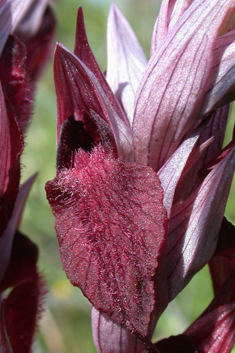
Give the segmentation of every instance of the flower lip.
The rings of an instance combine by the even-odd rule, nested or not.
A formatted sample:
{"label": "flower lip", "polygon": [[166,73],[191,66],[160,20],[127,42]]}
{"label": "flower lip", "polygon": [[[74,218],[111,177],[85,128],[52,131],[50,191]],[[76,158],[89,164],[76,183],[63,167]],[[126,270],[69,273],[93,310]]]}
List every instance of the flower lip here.
{"label": "flower lip", "polygon": [[102,146],[95,146],[89,154],[80,148],[74,157],[74,168],[62,169],[58,170],[55,178],[46,184],[47,197],[50,203],[56,218],[56,225],[63,267],[72,284],[80,287],[84,294],[92,303],[95,307],[108,314],[114,320],[120,324],[124,324],[133,332],[139,333],[142,337],[146,337],[150,320],[150,316],[154,309],[155,299],[154,283],[156,274],[161,265],[161,255],[165,250],[165,241],[167,226],[167,220],[166,211],[162,203],[163,191],[156,173],[149,167],[134,163],[125,163],[120,159],[115,159],[107,155]]}

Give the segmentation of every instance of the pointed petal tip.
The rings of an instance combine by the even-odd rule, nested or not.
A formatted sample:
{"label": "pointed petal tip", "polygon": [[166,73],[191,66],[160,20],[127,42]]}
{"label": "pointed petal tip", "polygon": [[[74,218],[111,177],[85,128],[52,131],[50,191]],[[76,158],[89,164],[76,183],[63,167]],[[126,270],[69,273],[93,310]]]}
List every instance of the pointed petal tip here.
{"label": "pointed petal tip", "polygon": [[65,54],[66,56],[68,52],[72,54],[73,55],[69,50],[69,49],[65,47],[62,43],[57,42],[55,46],[54,55],[54,65],[57,61],[58,60],[64,58]]}
{"label": "pointed petal tip", "polygon": [[53,59],[54,72],[55,72],[55,68],[56,64],[58,61],[61,55],[60,54],[60,44],[58,41],[55,46],[54,52]]}
{"label": "pointed petal tip", "polygon": [[110,10],[116,11],[114,10],[118,8],[119,7],[115,4],[117,3],[111,2],[110,6]]}
{"label": "pointed petal tip", "polygon": [[112,2],[110,5],[109,12],[109,16],[112,15],[117,15],[115,16],[119,15],[123,16],[122,12],[116,3]]}
{"label": "pointed petal tip", "polygon": [[84,24],[84,20],[83,9],[81,5],[79,5],[77,13],[77,24],[79,22],[83,22]]}
{"label": "pointed petal tip", "polygon": [[68,50],[62,43],[58,42],[56,42],[55,49],[55,53],[59,51],[68,51]]}
{"label": "pointed petal tip", "polygon": [[55,57],[56,56],[58,52],[58,48],[60,43],[58,42],[56,42],[54,52],[54,59]]}
{"label": "pointed petal tip", "polygon": [[56,42],[55,49],[54,53],[55,51],[55,53],[58,52],[59,48],[62,46],[63,46],[60,42]]}

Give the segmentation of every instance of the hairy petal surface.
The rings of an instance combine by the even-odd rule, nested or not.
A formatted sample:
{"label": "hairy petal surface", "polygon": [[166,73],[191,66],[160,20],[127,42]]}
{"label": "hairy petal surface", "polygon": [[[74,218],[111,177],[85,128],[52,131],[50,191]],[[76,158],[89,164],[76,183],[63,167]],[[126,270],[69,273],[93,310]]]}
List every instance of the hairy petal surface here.
{"label": "hairy petal surface", "polygon": [[235,167],[235,147],[232,147],[229,152],[211,171],[202,183],[201,187],[182,204],[176,207],[171,219],[168,240],[168,246],[167,255],[169,295],[172,300],[178,292],[183,289],[192,277],[212,256],[215,250],[220,228],[223,218],[224,211]]}
{"label": "hairy petal surface", "polygon": [[118,156],[122,156],[126,160],[133,160],[133,156],[132,137],[130,128],[120,118],[116,113],[109,101],[108,97],[107,97],[95,75],[86,67],[82,61],[60,44],[58,44],[55,51],[54,68],[54,73],[57,98],[57,139],[59,138],[61,127],[65,120],[73,115],[77,121],[82,121],[84,113],[91,117],[91,110],[100,116],[111,128],[116,144],[118,152]]}
{"label": "hairy petal surface", "polygon": [[56,178],[46,184],[47,196],[56,218],[56,227],[63,267],[72,284],[80,287],[85,295],[96,308],[109,315],[111,319],[144,337],[147,335],[150,318],[155,304],[154,278],[159,265],[159,258],[162,248],[165,249],[165,241],[167,221],[166,212],[162,204],[163,192],[157,175],[151,168],[132,163],[125,163],[107,156],[99,145],[94,148],[90,154],[82,150],[77,151],[74,162],[74,168],[61,170],[57,174]]}
{"label": "hairy petal surface", "polygon": [[223,0],[212,1],[196,0],[191,5],[184,13],[165,39],[158,51],[151,57],[143,79],[136,95],[134,119],[133,124],[133,135],[136,161],[149,165],[158,170],[176,149],[181,141],[184,135],[197,119],[204,93],[205,87],[212,63],[212,53],[215,39],[227,12],[234,2]]}
{"label": "hairy petal surface", "polygon": [[130,25],[117,6],[113,3],[110,7],[107,26],[107,46],[108,50],[107,63],[107,74],[106,79],[115,95],[123,107],[126,113],[131,126],[132,125],[134,106],[135,94],[138,88],[144,71],[147,65],[147,60],[143,51]]}

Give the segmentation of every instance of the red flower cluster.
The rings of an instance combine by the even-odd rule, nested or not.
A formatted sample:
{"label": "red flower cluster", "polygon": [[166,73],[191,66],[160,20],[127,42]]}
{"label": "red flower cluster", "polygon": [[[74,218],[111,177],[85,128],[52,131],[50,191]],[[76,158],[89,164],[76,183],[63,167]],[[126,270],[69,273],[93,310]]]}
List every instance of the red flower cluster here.
{"label": "red flower cluster", "polygon": [[[235,24],[234,19],[235,5],[233,0],[163,0],[153,33],[150,58],[148,62],[129,24],[115,4],[111,5],[107,27],[108,61],[106,78],[102,73],[90,49],[85,31],[82,10],[78,10],[77,30],[74,54],[60,44],[56,46],[54,61],[54,73],[58,107],[57,124],[57,173],[55,178],[46,185],[47,196],[54,213],[63,267],[72,284],[80,287],[84,294],[92,303],[93,336],[96,347],[100,353],[183,352],[218,353],[231,351],[235,336],[235,320],[234,261],[227,261],[228,256],[234,256],[234,227],[224,219],[224,211],[235,167],[235,140],[222,150],[222,143],[229,113],[229,104],[234,98],[235,76]],[[158,318],[172,299],[184,288],[194,275],[208,262],[211,266],[212,277],[215,284],[215,298],[207,309],[182,335],[153,344],[150,340]]]}

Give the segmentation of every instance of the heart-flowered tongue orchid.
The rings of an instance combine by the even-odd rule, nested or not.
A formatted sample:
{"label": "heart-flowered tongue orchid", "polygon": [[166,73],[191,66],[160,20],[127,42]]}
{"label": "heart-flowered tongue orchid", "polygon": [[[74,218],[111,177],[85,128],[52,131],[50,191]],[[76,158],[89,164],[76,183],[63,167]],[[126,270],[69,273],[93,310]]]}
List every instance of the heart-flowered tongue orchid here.
{"label": "heart-flowered tongue orchid", "polygon": [[[228,231],[228,224],[223,218],[226,203],[235,167],[235,140],[222,150],[222,145],[229,112],[229,103],[234,99],[235,3],[231,0],[206,0],[176,1],[163,0],[153,33],[151,47],[151,56],[148,62],[129,24],[115,4],[111,5],[107,27],[108,61],[106,78],[102,73],[94,57],[87,40],[81,7],[79,8],[74,54],[60,44],[56,45],[54,60],[54,73],[57,98],[57,173],[55,178],[46,185],[47,196],[56,218],[56,228],[63,267],[72,284],[80,288],[93,305],[92,314],[93,339],[99,353],[138,353],[146,351],[175,352],[184,346],[184,352],[230,352],[235,335],[231,327],[235,325],[233,286],[223,283],[234,269],[227,273],[218,286],[219,291],[215,300],[208,309],[185,333],[177,337],[154,344],[150,342],[157,320],[169,302],[184,288],[197,271],[212,259],[213,255],[225,250],[233,243],[234,233],[233,225],[229,225],[230,242],[223,241]],[[214,337],[218,334],[222,337],[218,346]],[[230,296],[223,295],[229,291]]]}

